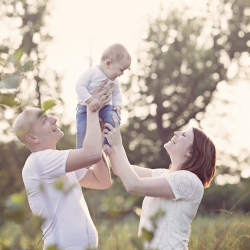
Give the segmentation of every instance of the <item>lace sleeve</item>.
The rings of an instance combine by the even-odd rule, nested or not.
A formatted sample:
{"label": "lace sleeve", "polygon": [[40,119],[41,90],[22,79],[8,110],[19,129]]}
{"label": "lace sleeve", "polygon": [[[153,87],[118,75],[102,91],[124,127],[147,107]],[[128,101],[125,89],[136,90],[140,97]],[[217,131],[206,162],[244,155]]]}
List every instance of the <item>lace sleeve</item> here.
{"label": "lace sleeve", "polygon": [[198,177],[195,174],[185,170],[178,170],[180,171],[176,171],[172,172],[165,176],[169,184],[170,185],[175,196],[175,200],[179,200],[200,201],[203,195],[204,189],[202,184]]}

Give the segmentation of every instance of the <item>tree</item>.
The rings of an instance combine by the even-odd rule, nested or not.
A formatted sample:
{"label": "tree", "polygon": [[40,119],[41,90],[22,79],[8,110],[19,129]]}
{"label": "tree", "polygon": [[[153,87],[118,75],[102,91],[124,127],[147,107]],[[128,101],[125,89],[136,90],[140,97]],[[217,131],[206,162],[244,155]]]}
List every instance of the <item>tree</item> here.
{"label": "tree", "polygon": [[[5,0],[1,2],[0,16],[1,14],[1,27],[5,27],[5,36],[1,42],[0,49],[0,126],[1,139],[0,144],[1,153],[0,174],[1,182],[0,187],[2,195],[1,200],[7,196],[24,188],[22,181],[21,174],[22,167],[30,152],[20,143],[13,142],[14,137],[11,129],[14,117],[28,106],[38,107],[42,108],[43,104],[47,104],[43,108],[48,109],[55,104],[53,101],[45,101],[53,99],[63,107],[63,103],[60,96],[61,92],[60,78],[57,73],[47,67],[45,63],[46,56],[45,51],[47,45],[51,42],[52,37],[49,30],[46,25],[46,21],[49,17],[49,0],[41,0],[33,2],[9,0]],[[65,143],[70,139],[64,138]]]}
{"label": "tree", "polygon": [[[212,102],[218,84],[224,81],[228,83],[239,77],[246,78],[246,69],[241,61],[243,55],[249,57],[250,37],[250,2],[246,0],[233,0],[229,1],[212,1],[199,16],[193,17],[191,9],[186,8],[174,9],[168,14],[162,7],[158,18],[149,23],[147,37],[142,42],[138,56],[138,66],[137,73],[131,76],[130,83],[122,86],[128,101],[127,109],[129,113],[128,123],[124,130],[123,142],[130,160],[134,164],[141,163],[151,168],[166,167],[169,160],[163,146],[173,135],[174,131],[179,130],[193,119],[199,122],[202,118],[208,104]],[[237,71],[232,74],[232,64],[238,65]]]}
{"label": "tree", "polygon": [[[60,96],[61,92],[60,78],[55,72],[47,67],[45,63],[46,55],[46,48],[52,39],[50,32],[46,25],[46,21],[49,17],[49,0],[41,0],[33,2],[10,0],[11,1],[3,0],[1,4],[1,8],[0,13],[1,17],[1,25],[5,28],[6,34],[1,42],[0,49],[0,79],[2,87],[0,90],[0,103],[5,104],[0,106],[1,111],[0,116],[0,120],[6,124],[6,121],[9,126],[4,126],[2,133],[9,134],[9,127],[15,114],[20,112],[25,106],[42,107],[42,103],[49,99],[55,100],[62,106],[62,101]],[[23,79],[23,73],[32,68],[32,70]],[[10,110],[7,106],[18,106],[14,109]]]}

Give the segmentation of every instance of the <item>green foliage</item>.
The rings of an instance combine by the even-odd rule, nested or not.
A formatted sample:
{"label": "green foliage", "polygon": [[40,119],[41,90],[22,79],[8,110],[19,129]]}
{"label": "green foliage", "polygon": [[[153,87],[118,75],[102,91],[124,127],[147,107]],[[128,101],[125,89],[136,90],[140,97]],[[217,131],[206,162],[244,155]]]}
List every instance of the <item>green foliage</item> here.
{"label": "green foliage", "polygon": [[223,186],[216,185],[212,183],[211,187],[205,190],[203,198],[199,208],[200,213],[203,214],[213,213],[217,213],[222,210],[233,212],[235,211],[244,213],[248,213],[250,210],[250,178],[246,179],[242,178],[238,184],[226,184]]}
{"label": "green foliage", "polygon": [[195,218],[192,227],[192,233],[190,238],[189,247],[190,249],[211,250],[221,249],[225,250],[230,249],[237,250],[245,250],[250,249],[250,234],[249,236],[250,228],[250,221],[248,215],[229,213],[221,213],[220,215],[208,217],[199,217]]}
{"label": "green foliage", "polygon": [[16,99],[16,95],[14,94],[0,94],[0,105],[5,105],[11,107],[16,107],[20,105],[21,103],[17,100]]}
{"label": "green foliage", "polygon": [[32,60],[26,57],[25,56],[21,50],[21,49],[15,51],[12,55],[9,55],[7,59],[4,59],[2,54],[0,54],[0,66],[2,67],[2,71],[0,71],[0,91],[2,88],[2,92],[0,92],[0,104],[10,106],[8,107],[13,107],[17,106],[21,104],[20,101],[17,101],[17,95],[19,91],[18,89],[21,83],[25,76],[25,74],[33,68],[35,64]]}
{"label": "green foliage", "polygon": [[[223,250],[245,250],[249,249],[250,237],[249,233],[250,225],[249,214],[242,215],[244,214],[233,213],[228,215],[227,213],[220,213],[222,214],[210,216],[197,216],[192,223],[192,231],[189,243],[189,249],[212,250],[220,249]],[[97,225],[98,228],[100,244],[98,249],[103,250],[108,250],[112,249],[117,250],[124,250],[145,249],[142,240],[136,236],[138,227],[138,219],[128,217],[124,220],[121,220],[116,222],[113,227],[108,226],[107,221],[103,220],[101,224]],[[129,237],[130,241],[128,242]]]}
{"label": "green foliage", "polygon": [[14,221],[14,222],[18,223],[22,223],[25,221],[26,213],[24,206],[23,207],[26,198],[24,192],[23,194],[19,193],[16,193],[12,195],[7,199],[4,211],[3,210],[3,215],[5,219]]}
{"label": "green foliage", "polygon": [[55,105],[56,107],[56,101],[54,100],[48,100],[44,102],[43,103],[42,108],[43,112],[45,112],[50,109],[52,109]]}
{"label": "green foliage", "polygon": [[[123,129],[123,142],[131,164],[139,164],[153,168],[167,168],[170,161],[163,146],[173,135],[174,131],[181,129],[193,119],[199,123],[202,119],[207,106],[212,102],[214,94],[217,90],[217,85],[222,82],[232,83],[236,79],[247,79],[247,69],[240,62],[242,56],[249,56],[249,44],[250,36],[249,29],[250,21],[249,14],[250,2],[246,0],[222,1],[209,1],[207,8],[201,15],[194,16],[191,9],[178,5],[179,9],[175,9],[169,12],[163,9],[159,12],[159,16],[148,24],[147,37],[142,41],[138,55],[138,68],[136,74],[132,75],[129,82],[123,85],[123,92],[128,100],[127,108],[129,112],[128,124]],[[228,77],[231,72],[230,66],[236,63],[239,67],[234,76]]]}
{"label": "green foliage", "polygon": [[[42,104],[46,103],[46,110],[54,106],[53,101],[46,102],[48,100],[55,100],[59,105],[63,105],[61,97],[61,88],[59,76],[52,70],[46,67],[44,62],[46,58],[45,52],[47,46],[52,39],[50,32],[46,24],[45,20],[49,18],[50,12],[50,7],[49,0],[42,0],[33,2],[9,0],[3,0],[1,3],[0,15],[1,17],[0,24],[10,31],[1,42],[0,49],[0,121],[0,125],[7,122],[11,126],[14,117],[23,110],[26,106],[30,106],[42,108]],[[9,134],[11,133],[5,126],[1,126],[0,133]],[[11,106],[13,108],[11,112],[8,111]],[[12,114],[11,119],[8,117]],[[17,23],[20,25],[12,25]]]}

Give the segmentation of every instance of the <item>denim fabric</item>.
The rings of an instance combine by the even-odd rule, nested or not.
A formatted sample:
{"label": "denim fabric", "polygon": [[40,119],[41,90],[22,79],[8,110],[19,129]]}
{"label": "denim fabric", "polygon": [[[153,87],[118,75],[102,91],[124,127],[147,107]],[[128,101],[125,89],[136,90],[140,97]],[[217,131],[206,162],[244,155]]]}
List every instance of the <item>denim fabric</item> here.
{"label": "denim fabric", "polygon": [[[82,144],[84,140],[86,132],[87,120],[87,106],[79,104],[77,105],[76,122],[77,127],[76,138],[76,147],[77,149],[82,147]],[[105,105],[99,112],[99,117],[103,119],[104,123],[108,123],[112,125],[114,128],[114,122],[112,118],[111,119],[111,114],[113,114],[115,116],[119,123],[120,125],[120,120],[117,114],[113,109],[113,106],[109,104],[107,105]],[[103,144],[108,144],[108,142],[106,138],[104,138],[104,140]]]}

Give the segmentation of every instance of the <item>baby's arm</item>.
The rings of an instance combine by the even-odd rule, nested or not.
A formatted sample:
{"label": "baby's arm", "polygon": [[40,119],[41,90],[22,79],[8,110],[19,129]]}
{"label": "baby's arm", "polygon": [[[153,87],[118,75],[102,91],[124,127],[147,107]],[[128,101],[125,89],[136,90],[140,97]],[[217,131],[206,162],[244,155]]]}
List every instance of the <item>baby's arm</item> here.
{"label": "baby's arm", "polygon": [[75,89],[78,97],[81,101],[85,102],[91,98],[92,96],[87,89],[90,83],[94,72],[93,68],[90,68],[82,74],[76,84]]}

